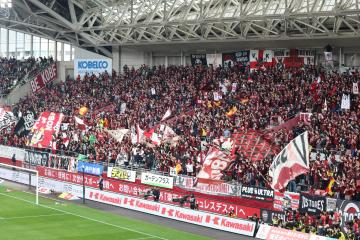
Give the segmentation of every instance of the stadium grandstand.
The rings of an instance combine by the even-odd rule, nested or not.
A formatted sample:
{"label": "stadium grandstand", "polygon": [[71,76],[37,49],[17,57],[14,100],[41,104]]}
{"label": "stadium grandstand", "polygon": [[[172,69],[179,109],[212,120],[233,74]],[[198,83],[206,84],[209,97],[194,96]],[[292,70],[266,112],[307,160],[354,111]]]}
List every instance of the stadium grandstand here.
{"label": "stadium grandstand", "polygon": [[42,239],[81,240],[112,239],[131,240],[154,239],[173,240],[230,239],[325,240],[360,240],[360,0],[8,0],[0,0],[0,238],[12,240]]}

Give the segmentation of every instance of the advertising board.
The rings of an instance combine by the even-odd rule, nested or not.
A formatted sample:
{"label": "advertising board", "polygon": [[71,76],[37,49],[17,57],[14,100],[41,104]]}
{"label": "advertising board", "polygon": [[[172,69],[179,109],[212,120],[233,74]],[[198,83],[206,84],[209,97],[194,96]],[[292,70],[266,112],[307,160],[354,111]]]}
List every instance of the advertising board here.
{"label": "advertising board", "polygon": [[85,76],[88,72],[89,75],[95,74],[97,76],[102,73],[106,71],[110,76],[112,73],[112,60],[107,58],[102,58],[104,59],[75,59],[74,62],[74,78],[77,78],[78,74],[81,77]]}

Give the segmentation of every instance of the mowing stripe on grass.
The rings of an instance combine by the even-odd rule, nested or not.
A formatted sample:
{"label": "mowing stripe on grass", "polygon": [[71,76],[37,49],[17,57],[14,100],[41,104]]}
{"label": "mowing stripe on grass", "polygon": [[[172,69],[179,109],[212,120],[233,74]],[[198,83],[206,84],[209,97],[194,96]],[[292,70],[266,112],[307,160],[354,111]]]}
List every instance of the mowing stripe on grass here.
{"label": "mowing stripe on grass", "polygon": [[[141,234],[154,238],[165,240],[170,240],[165,238],[164,238],[150,234],[136,230],[125,227],[120,226],[102,221],[91,218],[77,214],[63,210],[40,204],[36,205],[39,206],[57,211],[68,214],[85,219],[91,221],[114,227],[117,228],[126,230]],[[15,196],[7,195],[9,194],[0,193],[0,195],[1,195],[15,199],[25,202],[35,205],[37,204],[34,202],[19,198]]]}
{"label": "mowing stripe on grass", "polygon": [[39,215],[27,216],[11,217],[8,218],[0,217],[0,220],[5,220],[20,219],[35,218],[48,217],[52,216],[56,216],[69,215],[68,213],[61,213],[57,214],[51,214]]}

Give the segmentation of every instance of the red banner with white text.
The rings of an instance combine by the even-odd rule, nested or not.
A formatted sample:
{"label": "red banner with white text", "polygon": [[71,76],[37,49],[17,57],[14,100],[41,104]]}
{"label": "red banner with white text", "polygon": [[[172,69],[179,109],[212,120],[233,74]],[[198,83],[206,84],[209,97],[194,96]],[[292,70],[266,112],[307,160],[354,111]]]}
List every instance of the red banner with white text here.
{"label": "red banner with white text", "polygon": [[43,112],[33,126],[29,134],[27,145],[31,147],[40,148],[50,148],[56,151],[56,143],[52,141],[56,138],[56,137],[60,128],[61,123],[63,118],[63,114],[61,113],[47,112]]}
{"label": "red banner with white text", "polygon": [[55,63],[53,63],[36,76],[34,78],[30,83],[33,93],[35,93],[39,91],[45,87],[46,85],[47,84],[57,79],[57,68]]}

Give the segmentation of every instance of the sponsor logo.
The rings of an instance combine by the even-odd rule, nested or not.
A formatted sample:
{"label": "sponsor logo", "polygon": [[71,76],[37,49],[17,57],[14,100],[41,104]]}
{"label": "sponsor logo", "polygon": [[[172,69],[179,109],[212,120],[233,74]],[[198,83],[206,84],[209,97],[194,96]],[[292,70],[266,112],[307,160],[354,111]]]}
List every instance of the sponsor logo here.
{"label": "sponsor logo", "polygon": [[107,61],[79,61],[78,64],[78,69],[104,69],[108,68],[109,65]]}

